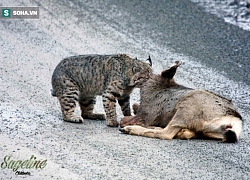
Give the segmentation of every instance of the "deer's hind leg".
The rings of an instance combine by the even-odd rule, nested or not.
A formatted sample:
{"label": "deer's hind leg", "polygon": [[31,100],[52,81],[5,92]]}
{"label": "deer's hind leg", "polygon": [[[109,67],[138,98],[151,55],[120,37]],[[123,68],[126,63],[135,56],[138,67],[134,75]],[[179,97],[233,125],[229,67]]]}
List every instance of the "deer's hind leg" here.
{"label": "deer's hind leg", "polygon": [[143,137],[158,138],[168,140],[169,140],[173,139],[176,135],[181,129],[182,128],[176,127],[169,125],[163,129],[159,129],[157,128],[151,129],[136,125],[133,126],[125,126],[125,127],[120,129],[121,132],[132,135],[145,136]]}
{"label": "deer's hind leg", "polygon": [[[182,115],[186,112],[182,110],[184,109],[178,109],[170,121],[164,129],[148,129],[143,132],[143,136],[149,137],[158,138],[166,140],[170,140],[177,137],[177,138],[184,139],[189,139],[193,137],[195,137],[195,132],[192,131],[188,129],[186,124],[183,122],[186,120],[182,119],[186,117]],[[161,122],[163,120],[162,118]]]}
{"label": "deer's hind leg", "polygon": [[166,140],[170,140],[174,138],[176,135],[181,129],[180,127],[176,127],[169,124],[163,129],[146,129],[148,130],[144,131],[143,136],[149,137],[162,139]]}
{"label": "deer's hind leg", "polygon": [[188,139],[195,138],[196,137],[196,133],[195,132],[188,129],[182,129],[176,134],[175,138],[182,139]]}
{"label": "deer's hind leg", "polygon": [[[154,138],[158,138],[168,140],[175,138],[185,139],[189,139],[195,137],[196,135],[195,131],[191,130],[190,130],[189,126],[190,126],[189,122],[192,123],[187,119],[184,118],[188,118],[189,110],[188,112],[183,108],[178,108],[174,115],[173,116],[170,121],[164,129],[157,129],[159,128],[152,129],[148,128],[144,128],[140,126],[125,126],[121,131],[128,134]],[[161,121],[165,120],[164,119],[164,114],[162,118],[161,116]]]}

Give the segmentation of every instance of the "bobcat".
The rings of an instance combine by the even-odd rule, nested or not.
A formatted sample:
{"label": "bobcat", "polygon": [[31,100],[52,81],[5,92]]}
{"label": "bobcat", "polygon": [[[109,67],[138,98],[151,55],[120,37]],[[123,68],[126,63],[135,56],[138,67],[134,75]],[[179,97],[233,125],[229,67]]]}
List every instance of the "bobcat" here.
{"label": "bobcat", "polygon": [[[119,54],[117,55],[82,55],[65,58],[58,64],[53,73],[52,78],[52,95],[57,97],[60,103],[64,121],[82,123],[84,118],[89,119],[95,119],[106,120],[107,126],[116,127],[119,125],[117,120],[116,109],[116,99],[121,107],[124,116],[131,116],[130,107],[130,94],[135,87],[139,87],[149,78],[152,73],[152,63],[150,57],[148,58],[149,63],[130,58],[130,57],[124,54]],[[104,108],[106,115],[102,114],[94,114],[93,111],[97,95],[102,95]],[[76,104],[77,101],[81,109],[81,117],[74,115]]]}
{"label": "bobcat", "polygon": [[[208,91],[193,89],[175,83],[173,78],[176,72],[177,68],[181,65],[181,61],[177,61],[160,74],[155,74],[151,76],[149,80],[142,85],[141,92],[141,101],[140,105],[136,104],[133,105],[134,112],[137,116],[126,116],[120,121],[120,126],[125,128],[119,130],[125,133],[149,137],[165,139],[169,140],[173,138],[187,139],[194,138],[204,138],[219,139],[225,142],[234,143],[238,141],[242,130],[242,125],[243,123],[242,118],[230,100]],[[150,126],[158,126],[154,129],[147,128]]]}

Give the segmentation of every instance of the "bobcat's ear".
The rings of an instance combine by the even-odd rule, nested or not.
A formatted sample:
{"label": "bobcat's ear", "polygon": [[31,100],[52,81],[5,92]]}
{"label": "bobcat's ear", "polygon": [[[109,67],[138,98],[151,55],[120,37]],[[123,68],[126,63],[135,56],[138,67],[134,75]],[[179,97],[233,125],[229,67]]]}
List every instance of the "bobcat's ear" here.
{"label": "bobcat's ear", "polygon": [[161,76],[165,78],[171,79],[173,78],[175,74],[177,69],[182,63],[181,61],[177,61],[171,65],[165,70],[161,72]]}
{"label": "bobcat's ear", "polygon": [[149,54],[149,58],[147,60],[150,66],[152,66],[152,61],[150,56]]}

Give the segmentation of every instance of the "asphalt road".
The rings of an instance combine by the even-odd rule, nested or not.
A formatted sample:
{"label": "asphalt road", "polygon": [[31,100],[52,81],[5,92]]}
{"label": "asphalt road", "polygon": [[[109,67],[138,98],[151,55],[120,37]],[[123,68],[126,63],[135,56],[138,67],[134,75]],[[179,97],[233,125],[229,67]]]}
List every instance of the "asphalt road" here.
{"label": "asphalt road", "polygon": [[[249,131],[250,79],[249,75],[250,63],[250,32],[241,29],[205,12],[202,8],[187,0],[169,1],[125,1],[119,0],[91,1],[67,0],[45,1],[8,1],[0,0],[0,6],[40,6],[40,18],[36,20],[0,20],[0,137],[1,141],[0,152],[0,164],[4,163],[4,157],[11,155],[12,160],[23,160],[30,159],[33,154],[38,160],[47,160],[47,165],[42,169],[18,169],[24,172],[28,172],[32,175],[15,175],[12,169],[0,167],[0,179],[7,179],[178,179],[250,179],[250,135]],[[244,119],[244,130],[240,142],[236,144],[224,144],[220,142],[211,140],[175,140],[167,141],[121,134],[117,128],[108,128],[103,121],[85,120],[83,124],[76,124],[63,122],[58,101],[50,95],[51,83],[51,76],[55,67],[61,59],[68,56],[87,53],[94,54],[104,54],[125,53],[140,59],[146,59],[150,53],[153,63],[153,68],[156,74],[176,59],[184,62],[177,73],[176,82],[190,87],[210,90],[231,99],[238,108]],[[132,102],[139,102],[139,94],[137,89],[132,95]],[[101,101],[97,100],[96,112],[103,112]],[[119,109],[119,120],[122,115]]]}

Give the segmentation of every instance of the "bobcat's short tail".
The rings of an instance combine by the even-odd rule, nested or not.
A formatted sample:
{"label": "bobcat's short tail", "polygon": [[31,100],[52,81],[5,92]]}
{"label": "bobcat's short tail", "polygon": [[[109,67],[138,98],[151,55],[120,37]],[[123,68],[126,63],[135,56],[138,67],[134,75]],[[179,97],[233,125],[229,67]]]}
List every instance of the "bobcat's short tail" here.
{"label": "bobcat's short tail", "polygon": [[55,97],[57,97],[55,92],[52,88],[51,90],[51,95]]}

